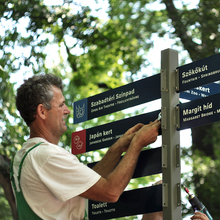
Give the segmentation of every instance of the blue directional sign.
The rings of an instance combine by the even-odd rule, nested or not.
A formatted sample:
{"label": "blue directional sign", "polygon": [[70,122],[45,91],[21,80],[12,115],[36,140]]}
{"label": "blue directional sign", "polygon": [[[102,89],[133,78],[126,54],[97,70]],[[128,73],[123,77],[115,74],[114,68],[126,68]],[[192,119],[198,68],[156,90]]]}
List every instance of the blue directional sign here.
{"label": "blue directional sign", "polygon": [[180,93],[180,98],[191,100],[193,100],[205,97],[219,93],[220,93],[220,84],[215,83],[211,83],[211,84],[200,86],[190,90],[186,90],[186,91]]}
{"label": "blue directional sign", "polygon": [[197,61],[184,65],[177,68],[179,71],[179,92],[180,92],[194,88],[203,85],[214,82],[220,80],[220,54],[217,54]]}
{"label": "blue directional sign", "polygon": [[216,94],[211,96],[199,99],[189,102],[181,104],[179,104],[180,110],[180,128],[179,130],[193,127],[200,126],[218,121],[220,120],[220,94]]}
{"label": "blue directional sign", "polygon": [[157,119],[158,115],[161,111],[159,110],[148,113],[142,114],[124,119],[116,121],[102,125],[79,131],[73,132],[72,135],[72,153],[76,155],[79,154],[87,152],[109,147],[129,129],[138,123],[142,123],[147,124],[151,121],[153,121]]}
{"label": "blue directional sign", "polygon": [[118,111],[134,106],[152,101],[161,97],[160,88],[160,74],[156,74],[156,75],[142,79],[137,81],[102,93],[76,102],[74,102],[74,124],[76,124],[88,120],[105,115]]}
{"label": "blue directional sign", "polygon": [[[158,148],[154,148],[146,150],[141,151],[136,167],[132,177],[132,179],[141,177],[146,176],[162,173],[162,167],[161,162],[162,164],[161,157],[161,147],[156,147]],[[95,162],[87,164],[87,166],[91,168],[95,166],[99,161],[97,162]]]}
{"label": "blue directional sign", "polygon": [[162,211],[162,184],[133,190],[130,190],[123,192],[118,201],[115,203],[100,202],[89,200],[88,209],[89,216],[89,220],[98,220],[118,218],[126,216],[128,216],[146,213],[157,212]]}

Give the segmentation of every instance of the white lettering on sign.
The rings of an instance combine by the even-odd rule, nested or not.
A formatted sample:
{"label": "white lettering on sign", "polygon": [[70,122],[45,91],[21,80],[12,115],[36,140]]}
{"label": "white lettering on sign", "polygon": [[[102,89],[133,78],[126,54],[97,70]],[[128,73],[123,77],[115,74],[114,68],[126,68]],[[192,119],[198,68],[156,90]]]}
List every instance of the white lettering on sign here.
{"label": "white lettering on sign", "polygon": [[97,212],[92,211],[92,215],[97,215],[102,214],[102,211],[95,211]]}
{"label": "white lettering on sign", "polygon": [[103,136],[109,135],[112,134],[112,129],[111,129],[107,131],[104,131],[103,129]]}
{"label": "white lettering on sign", "polygon": [[103,137],[102,142],[109,141],[113,139],[112,137],[107,137],[109,138],[104,138]]}
{"label": "white lettering on sign", "polygon": [[116,94],[116,99],[118,99],[132,95],[135,93],[135,89],[133,88],[132,90],[124,92],[119,93],[121,94]]}
{"label": "white lettering on sign", "polygon": [[196,74],[203,72],[207,70],[208,70],[208,66],[206,65],[201,66],[203,67],[196,67],[195,69],[191,69],[187,72],[183,72],[182,74],[182,78],[188,77],[193,75]]}
{"label": "white lettering on sign", "polygon": [[213,111],[205,113],[203,113],[201,115],[201,117],[206,117],[212,115],[213,115]]}
{"label": "white lettering on sign", "polygon": [[192,109],[187,109],[183,110],[183,115],[196,114],[201,111],[202,111],[202,107],[200,106],[197,107]]}
{"label": "white lettering on sign", "polygon": [[110,102],[115,100],[115,95],[114,95],[107,97],[101,100],[95,101],[96,102],[91,102],[91,107],[93,107],[103,104]]}
{"label": "white lettering on sign", "polygon": [[[127,98],[127,97],[132,95],[135,94],[135,88],[132,89],[128,91],[122,91],[121,93],[117,93],[116,95],[114,94],[104,98],[104,99],[99,100],[92,102],[91,103],[91,108],[101,105],[104,105],[104,108],[108,108],[114,106],[114,103],[110,103],[109,105],[109,102],[115,101],[113,100],[118,99]],[[95,109],[97,110],[95,111],[102,110],[104,109],[101,107]],[[94,112],[94,110],[90,111],[93,112]]]}
{"label": "white lettering on sign", "polygon": [[107,130],[102,130],[104,131],[100,132],[99,131],[94,134],[90,134],[89,136],[89,140],[95,140],[97,138],[101,138],[99,137],[106,136],[114,134],[113,133],[112,129],[108,129],[110,130],[105,131]]}
{"label": "white lettering on sign", "polygon": [[199,78],[195,77],[193,78],[191,78],[187,80],[183,80],[182,83],[183,84],[189,83],[193,81],[195,81]]}
{"label": "white lettering on sign", "polygon": [[104,209],[104,213],[115,212],[115,208],[111,208],[113,209],[107,209],[109,210]]}
{"label": "white lettering on sign", "polygon": [[96,139],[98,137],[102,137],[102,133],[100,132],[98,132],[94,134],[90,134],[89,139],[89,140]]}
{"label": "white lettering on sign", "polygon": [[202,111],[205,110],[212,109],[212,101],[211,103],[203,104],[203,106],[198,106],[194,108],[190,109],[187,109],[183,110],[183,115],[197,114],[197,113]]}
{"label": "white lettering on sign", "polygon": [[183,122],[189,121],[197,119],[201,118],[200,117],[200,115],[195,116],[186,118],[183,118]]}
{"label": "white lettering on sign", "polygon": [[220,71],[220,70],[216,70],[209,73],[200,75],[202,76],[201,77],[201,78],[208,77],[219,73]]}
{"label": "white lettering on sign", "polygon": [[102,202],[104,203],[92,204],[92,209],[104,208],[107,207],[107,202]]}
{"label": "white lettering on sign", "polygon": [[210,88],[205,87],[201,86],[198,87],[194,89],[196,89],[201,91],[204,92],[210,93]]}

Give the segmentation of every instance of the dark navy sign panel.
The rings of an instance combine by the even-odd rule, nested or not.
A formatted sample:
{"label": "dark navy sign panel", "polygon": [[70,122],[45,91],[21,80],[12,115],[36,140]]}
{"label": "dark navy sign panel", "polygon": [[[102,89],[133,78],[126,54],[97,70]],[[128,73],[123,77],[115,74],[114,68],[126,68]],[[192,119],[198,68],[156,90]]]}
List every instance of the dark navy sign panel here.
{"label": "dark navy sign panel", "polygon": [[80,154],[82,153],[96,150],[109,147],[119,138],[130,128],[139,123],[147,124],[151,121],[153,121],[158,118],[158,114],[160,113],[160,109],[152,112],[143,114],[128,118],[116,121],[99,126],[98,126],[84,130],[75,132],[72,133],[72,153],[76,155],[76,154]]}
{"label": "dark navy sign panel", "polygon": [[102,220],[107,219],[118,218],[126,216],[138,215],[139,214],[155,212],[162,211],[162,185],[156,185],[154,186],[148,187],[127,191],[123,192],[119,199],[116,203],[97,202],[95,201],[89,200],[88,208],[89,212],[89,220]]}
{"label": "dark navy sign panel", "polygon": [[[161,154],[161,147],[157,147],[159,148],[156,148],[145,150],[141,152],[135,169],[132,179],[141,177],[148,176],[156,174],[162,173]],[[86,165],[91,168],[97,164],[99,162],[94,162]]]}
{"label": "dark navy sign panel", "polygon": [[189,102],[181,104],[179,104],[180,110],[180,129],[178,130],[194,127],[200,126],[218,121],[220,120],[220,94],[216,94],[211,96],[199,99]]}
{"label": "dark navy sign panel", "polygon": [[[82,122],[87,118],[88,120],[105,115],[118,111],[131,107],[151,101],[161,98],[160,87],[160,74],[156,74],[156,75],[142,79],[137,81],[105,92],[91,97],[87,98],[87,106],[87,110],[83,108],[86,104],[83,104],[86,100],[82,101],[78,101],[74,103],[74,124]],[[86,114],[87,116],[83,115]]]}
{"label": "dark navy sign panel", "polygon": [[203,85],[214,82],[220,80],[220,54],[216,54],[216,55],[211,56],[191,63],[177,68],[179,71],[179,92],[180,92],[194,88]]}
{"label": "dark navy sign panel", "polygon": [[220,84],[214,83],[213,83],[206,85],[197,87],[193,89],[184,91],[180,93],[180,98],[191,100],[193,100],[205,97],[219,93],[220,93]]}

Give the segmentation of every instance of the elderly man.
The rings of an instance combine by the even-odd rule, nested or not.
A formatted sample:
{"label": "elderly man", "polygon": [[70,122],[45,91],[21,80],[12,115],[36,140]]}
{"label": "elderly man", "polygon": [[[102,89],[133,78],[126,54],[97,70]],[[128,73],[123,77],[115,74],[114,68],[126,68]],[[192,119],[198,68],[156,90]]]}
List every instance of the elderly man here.
{"label": "elderly man", "polygon": [[[12,173],[12,182],[17,201],[18,211],[20,219],[25,220],[41,219],[48,220],[80,220],[85,219],[86,215],[85,210],[85,198],[99,201],[112,202],[116,202],[132,177],[140,153],[143,147],[153,142],[157,139],[160,122],[157,120],[147,125],[139,124],[131,128],[117,141],[111,146],[106,154],[100,162],[92,169],[91,169],[79,162],[77,158],[58,145],[61,136],[67,129],[65,120],[70,112],[65,103],[65,99],[62,93],[63,86],[61,79],[51,74],[44,74],[34,76],[25,81],[17,90],[16,105],[22,117],[30,129],[30,137],[16,154],[14,159]],[[126,152],[122,160],[119,162],[122,153]]]}

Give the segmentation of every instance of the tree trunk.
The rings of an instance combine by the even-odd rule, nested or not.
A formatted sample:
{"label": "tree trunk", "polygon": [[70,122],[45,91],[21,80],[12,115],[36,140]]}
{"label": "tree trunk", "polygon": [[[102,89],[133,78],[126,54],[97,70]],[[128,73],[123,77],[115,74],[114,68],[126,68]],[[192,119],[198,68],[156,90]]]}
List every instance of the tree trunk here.
{"label": "tree trunk", "polygon": [[14,220],[19,220],[16,205],[15,198],[13,193],[12,188],[10,181],[10,159],[5,156],[0,155],[0,184],[2,187],[4,191],[5,196],[8,201],[11,208],[13,219]]}
{"label": "tree trunk", "polygon": [[194,128],[191,128],[192,134],[192,144],[193,142],[192,150],[193,154],[196,149],[197,149],[203,152],[204,154],[205,155],[210,157],[213,159],[215,159],[214,147],[212,142],[212,138],[213,134],[211,131],[213,130],[213,124],[209,124],[207,125]]}

